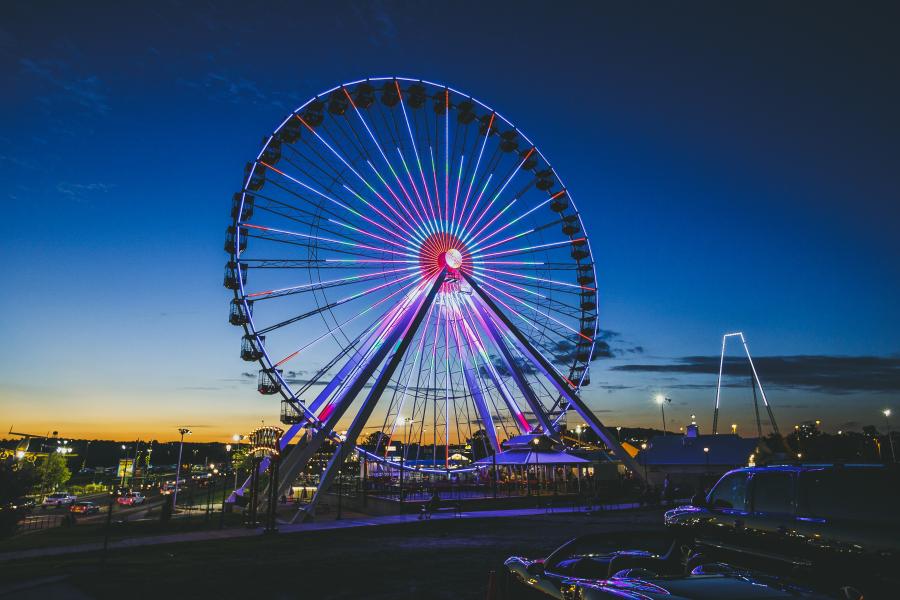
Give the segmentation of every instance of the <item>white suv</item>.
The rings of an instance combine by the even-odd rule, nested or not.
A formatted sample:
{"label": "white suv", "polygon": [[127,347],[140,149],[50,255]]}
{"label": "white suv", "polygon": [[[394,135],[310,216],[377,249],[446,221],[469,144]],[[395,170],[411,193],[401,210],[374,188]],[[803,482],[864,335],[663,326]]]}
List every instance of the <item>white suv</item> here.
{"label": "white suv", "polygon": [[77,496],[62,492],[58,492],[49,495],[43,500],[42,506],[47,507],[69,506],[73,504],[77,501]]}

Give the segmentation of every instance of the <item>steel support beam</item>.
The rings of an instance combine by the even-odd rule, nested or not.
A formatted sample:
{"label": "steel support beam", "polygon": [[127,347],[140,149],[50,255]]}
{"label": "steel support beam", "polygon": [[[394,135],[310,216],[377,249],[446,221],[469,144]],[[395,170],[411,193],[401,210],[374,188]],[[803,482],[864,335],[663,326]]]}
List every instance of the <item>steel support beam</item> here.
{"label": "steel support beam", "polygon": [[551,437],[556,434],[555,430],[532,388],[528,383],[520,367],[505,342],[501,333],[484,307],[473,302],[473,305],[486,332],[500,352],[505,364],[517,386],[523,395],[529,407],[543,430],[544,435]]}
{"label": "steel support beam", "polygon": [[[305,518],[310,519],[314,516],[316,506],[323,491],[328,489],[346,457],[355,446],[359,435],[394,374],[446,277],[446,270],[442,270],[435,280],[426,296],[416,309],[415,313],[404,328],[397,327],[396,336],[391,336],[395,340],[402,332],[402,336],[393,354],[380,372],[348,429],[345,438],[339,445],[322,475],[317,489],[306,510]],[[391,348],[396,342],[390,342]]]}
{"label": "steel support beam", "polygon": [[496,316],[513,336],[519,348],[533,363],[569,402],[570,406],[585,420],[622,463],[638,478],[644,479],[644,474],[637,461],[629,455],[615,438],[575,392],[546,358],[532,346],[530,342],[524,335],[499,308],[490,296],[486,294],[474,279],[467,274],[461,273],[476,294],[478,299],[492,314]]}
{"label": "steel support beam", "polygon": [[461,319],[466,335],[477,347],[484,358],[485,368],[490,376],[511,414],[516,417],[515,422],[520,433],[529,433],[531,429],[527,421],[519,409],[513,397],[505,383],[490,360],[486,349],[476,331],[471,327],[466,319]]}
{"label": "steel support beam", "polygon": [[[383,335],[387,328],[394,324],[401,312],[409,304],[401,302],[393,308],[377,326],[336,375],[315,398],[308,408],[308,412],[313,413],[317,410],[360,364],[370,352],[372,348]],[[306,461],[300,456],[302,452],[288,452],[282,463],[280,470],[282,474],[279,483],[278,495],[287,491],[288,485],[304,466]],[[309,427],[315,427],[316,423],[313,419],[308,418],[305,422],[292,425],[282,436],[280,442],[280,450],[283,454],[290,442],[303,430]],[[252,478],[252,473],[246,480],[242,486],[233,491],[228,501],[233,503],[236,496],[243,496],[243,491],[249,484]],[[266,456],[258,467],[261,474],[268,468],[269,460]],[[320,419],[326,416],[324,411],[318,415]],[[284,481],[289,482],[285,486]]]}
{"label": "steel support beam", "polygon": [[416,293],[410,295],[397,312],[394,319],[389,321],[387,326],[372,346],[372,351],[348,380],[347,384],[337,392],[329,406],[334,406],[321,426],[315,429],[315,433],[306,445],[289,453],[284,462],[281,480],[279,484],[279,496],[285,492],[290,484],[310,459],[333,434],[336,425],[378,367],[383,361],[403,331],[407,328],[412,316],[410,307],[415,305],[414,301],[420,294]]}

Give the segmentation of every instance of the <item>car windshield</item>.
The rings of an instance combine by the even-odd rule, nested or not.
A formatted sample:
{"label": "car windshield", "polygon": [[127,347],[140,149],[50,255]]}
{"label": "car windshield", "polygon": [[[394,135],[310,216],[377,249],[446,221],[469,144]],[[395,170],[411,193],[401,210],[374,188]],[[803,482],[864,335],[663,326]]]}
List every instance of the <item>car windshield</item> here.
{"label": "car windshield", "polygon": [[736,472],[725,476],[718,482],[710,494],[709,501],[710,505],[715,508],[732,509],[747,511],[747,506],[746,493],[748,477],[747,472]]}

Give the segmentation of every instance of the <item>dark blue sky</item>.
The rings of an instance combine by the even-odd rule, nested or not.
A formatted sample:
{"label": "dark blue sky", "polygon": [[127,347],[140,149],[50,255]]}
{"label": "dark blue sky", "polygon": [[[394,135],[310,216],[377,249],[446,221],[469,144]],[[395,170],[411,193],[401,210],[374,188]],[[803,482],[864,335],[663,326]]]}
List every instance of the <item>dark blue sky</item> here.
{"label": "dark blue sky", "polygon": [[[494,106],[530,136],[564,177],[583,214],[598,265],[602,327],[610,332],[614,358],[596,363],[586,396],[611,424],[657,424],[651,394],[663,390],[674,398],[672,420],[683,424],[694,411],[707,422],[714,392],[700,358],[718,354],[721,333],[742,328],[755,355],[771,357],[760,369],[780,421],[822,418],[830,430],[877,421],[877,409],[890,404],[900,388],[898,289],[900,169],[900,55],[896,4],[748,3],[455,3],[52,3],[6,2],[0,9],[0,177],[3,183],[5,280],[0,358],[0,410],[15,426],[83,433],[164,431],[184,421],[210,425],[202,434],[214,438],[276,414],[277,408],[242,382],[237,332],[226,324],[227,295],[221,287],[222,243],[231,193],[239,188],[243,164],[286,113],[322,89],[367,76],[406,75],[447,83]],[[735,389],[736,419],[749,424],[744,391]]]}

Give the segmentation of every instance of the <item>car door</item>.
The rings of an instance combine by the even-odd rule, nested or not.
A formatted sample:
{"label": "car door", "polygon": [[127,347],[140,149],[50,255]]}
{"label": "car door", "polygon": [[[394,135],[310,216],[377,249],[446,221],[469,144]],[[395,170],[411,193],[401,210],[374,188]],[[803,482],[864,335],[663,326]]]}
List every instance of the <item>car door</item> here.
{"label": "car door", "polygon": [[747,494],[749,473],[745,471],[737,471],[725,475],[716,485],[710,493],[707,500],[707,514],[703,522],[699,523],[696,538],[698,545],[706,548],[706,552],[721,560],[730,560],[733,548],[748,516],[748,498]]}
{"label": "car door", "polygon": [[788,570],[804,562],[798,551],[799,542],[795,523],[795,473],[790,470],[768,470],[754,473],[750,486],[752,500],[750,512],[745,522],[744,527],[736,543],[748,557],[753,566],[780,571]]}

